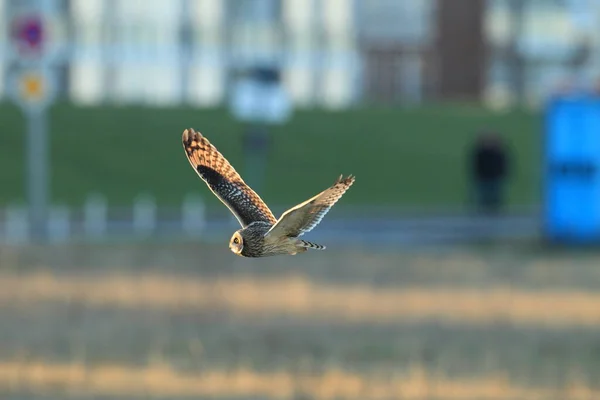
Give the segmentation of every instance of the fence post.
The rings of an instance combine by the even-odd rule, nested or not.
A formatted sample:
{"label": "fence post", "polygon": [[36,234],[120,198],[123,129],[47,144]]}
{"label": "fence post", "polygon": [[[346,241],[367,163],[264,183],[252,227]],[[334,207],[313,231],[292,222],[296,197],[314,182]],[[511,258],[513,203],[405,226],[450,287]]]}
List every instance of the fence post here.
{"label": "fence post", "polygon": [[22,244],[29,241],[29,222],[27,208],[21,205],[13,205],[8,206],[6,210],[5,239],[8,244]]}
{"label": "fence post", "polygon": [[182,205],[182,226],[185,233],[191,236],[199,235],[203,230],[205,226],[205,206],[201,197],[197,195],[187,194]]}
{"label": "fence post", "polygon": [[134,233],[142,235],[149,235],[156,229],[156,213],[157,209],[154,197],[144,194],[136,197],[133,207],[133,221]]}
{"label": "fence post", "polygon": [[96,238],[101,238],[106,234],[107,226],[107,202],[105,196],[98,194],[92,194],[87,197],[84,207],[84,232],[87,237]]}
{"label": "fence post", "polygon": [[69,239],[71,231],[70,211],[68,206],[61,205],[52,207],[49,214],[48,228],[49,238],[50,242],[64,242]]}

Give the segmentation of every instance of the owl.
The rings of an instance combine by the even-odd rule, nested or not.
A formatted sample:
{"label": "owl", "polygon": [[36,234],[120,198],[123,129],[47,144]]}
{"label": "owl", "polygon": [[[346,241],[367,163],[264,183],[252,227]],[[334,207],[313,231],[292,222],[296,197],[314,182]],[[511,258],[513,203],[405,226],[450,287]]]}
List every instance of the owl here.
{"label": "owl", "polygon": [[279,255],[293,255],[304,252],[309,249],[324,250],[324,246],[298,238],[315,228],[331,208],[354,182],[355,178],[351,175],[346,178],[339,177],[332,186],[313,197],[284,212],[279,219],[275,218],[272,212],[262,199],[250,188],[227,160],[202,134],[191,129],[186,129],[181,137],[186,156],[193,168],[214,194],[225,204],[238,220],[242,228],[236,231],[230,239],[229,248],[234,254],[245,257],[263,257]]}

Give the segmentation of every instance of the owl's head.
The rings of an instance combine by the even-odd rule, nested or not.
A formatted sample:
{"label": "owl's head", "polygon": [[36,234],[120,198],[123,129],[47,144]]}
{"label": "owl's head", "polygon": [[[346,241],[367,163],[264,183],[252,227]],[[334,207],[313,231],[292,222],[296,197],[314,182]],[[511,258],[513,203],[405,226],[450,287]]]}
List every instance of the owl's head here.
{"label": "owl's head", "polygon": [[230,240],[229,247],[232,252],[237,255],[241,255],[242,252],[244,247],[244,241],[240,231],[236,231],[232,236]]}

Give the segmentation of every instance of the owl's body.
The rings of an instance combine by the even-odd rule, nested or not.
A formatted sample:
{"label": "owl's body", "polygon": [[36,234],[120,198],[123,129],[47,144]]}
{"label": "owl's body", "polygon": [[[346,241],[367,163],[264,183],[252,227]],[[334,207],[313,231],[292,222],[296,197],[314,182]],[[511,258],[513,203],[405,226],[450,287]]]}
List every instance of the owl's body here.
{"label": "owl's body", "polygon": [[325,247],[295,237],[272,235],[266,235],[273,226],[261,221],[251,223],[246,227],[237,231],[234,234],[230,242],[230,247],[236,244],[231,242],[237,237],[244,245],[240,253],[241,256],[248,257],[260,257],[276,255],[293,255],[307,251],[309,248],[321,250],[326,248]]}
{"label": "owl's body", "polygon": [[294,255],[312,249],[322,250],[326,247],[297,238],[314,228],[331,208],[354,182],[354,177],[340,178],[329,188],[308,200],[288,210],[277,220],[264,202],[242,179],[230,164],[206,138],[192,129],[184,130],[182,138],[183,145],[187,158],[198,174],[207,184],[211,190],[232,212],[243,227],[234,233],[230,241],[229,247],[235,254],[246,257],[262,257],[278,255]]}

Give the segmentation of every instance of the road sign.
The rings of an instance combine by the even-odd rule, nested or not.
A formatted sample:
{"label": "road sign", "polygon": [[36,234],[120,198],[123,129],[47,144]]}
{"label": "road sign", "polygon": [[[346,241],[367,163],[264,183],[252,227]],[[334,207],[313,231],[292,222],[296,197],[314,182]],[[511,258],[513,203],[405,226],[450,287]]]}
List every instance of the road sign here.
{"label": "road sign", "polygon": [[29,205],[30,231],[32,238],[45,240],[47,231],[47,218],[49,194],[49,157],[47,131],[47,114],[46,110],[55,97],[55,78],[54,71],[48,67],[44,68],[40,67],[20,68],[13,73],[11,81],[11,94],[15,102],[23,110],[27,120],[27,176]]}
{"label": "road sign", "polygon": [[235,83],[230,101],[230,107],[234,117],[243,122],[273,124],[282,124],[288,121],[292,113],[292,105],[288,94],[279,81],[278,71],[268,68],[256,68],[249,76],[238,79]]}
{"label": "road sign", "polygon": [[26,133],[27,143],[27,176],[30,228],[32,238],[44,240],[47,234],[50,165],[49,160],[47,114],[47,108],[54,99],[56,92],[56,72],[52,65],[52,57],[48,52],[48,31],[46,27],[48,18],[57,15],[63,2],[56,0],[21,0],[7,3],[7,14],[10,22],[11,46],[15,67],[9,79],[9,93],[15,103],[23,110],[27,123]]}
{"label": "road sign", "polygon": [[49,193],[49,160],[47,118],[47,109],[55,94],[54,73],[50,68],[22,68],[16,71],[13,76],[11,92],[14,100],[23,110],[27,120],[27,174],[30,226],[31,235],[33,239],[45,240],[47,232],[47,220]]}
{"label": "road sign", "polygon": [[44,50],[45,34],[44,22],[42,16],[38,14],[31,13],[15,16],[12,22],[12,39],[17,51],[21,57],[41,56]]}
{"label": "road sign", "polygon": [[25,73],[20,78],[19,86],[20,96],[24,101],[32,103],[38,103],[42,101],[48,96],[46,95],[47,89],[47,84],[46,80],[43,75],[39,74],[31,73]]}
{"label": "road sign", "polygon": [[17,71],[13,74],[12,81],[12,97],[17,104],[27,112],[35,112],[45,109],[53,100],[55,96],[55,77],[53,71],[48,68],[43,68],[24,68]]}

